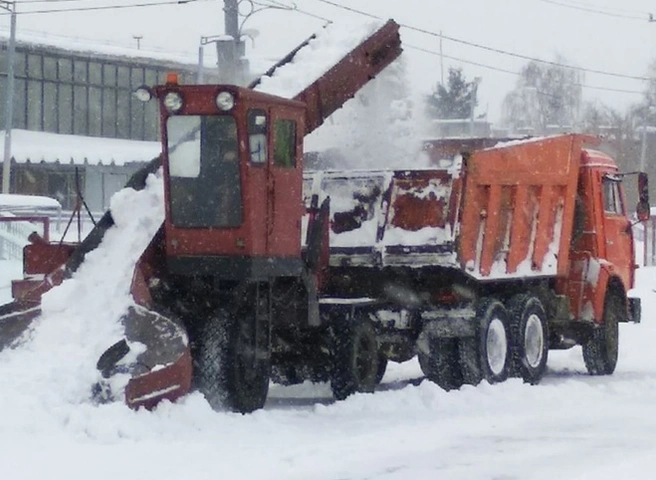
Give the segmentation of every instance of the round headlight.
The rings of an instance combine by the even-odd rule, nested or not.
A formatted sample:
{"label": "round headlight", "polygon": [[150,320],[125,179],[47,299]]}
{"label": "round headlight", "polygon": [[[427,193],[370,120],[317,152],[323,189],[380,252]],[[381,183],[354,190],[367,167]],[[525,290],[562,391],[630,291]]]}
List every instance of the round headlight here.
{"label": "round headlight", "polygon": [[223,91],[218,94],[216,98],[216,104],[219,109],[223,111],[227,111],[233,108],[234,104],[234,96],[229,92]]}
{"label": "round headlight", "polygon": [[164,98],[164,105],[168,111],[172,112],[176,112],[180,110],[183,105],[183,101],[181,95],[177,92],[168,92]]}
{"label": "round headlight", "polygon": [[147,102],[152,98],[152,94],[150,90],[147,86],[140,86],[140,87],[136,89],[133,93],[135,97],[139,100],[143,102]]}

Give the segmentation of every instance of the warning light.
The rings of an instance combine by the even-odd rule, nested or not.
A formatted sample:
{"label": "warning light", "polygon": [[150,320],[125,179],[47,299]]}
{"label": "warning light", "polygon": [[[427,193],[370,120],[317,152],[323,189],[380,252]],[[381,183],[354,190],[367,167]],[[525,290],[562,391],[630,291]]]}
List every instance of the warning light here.
{"label": "warning light", "polygon": [[175,72],[168,72],[166,75],[166,84],[172,85],[176,85],[179,83],[178,80],[178,74]]}

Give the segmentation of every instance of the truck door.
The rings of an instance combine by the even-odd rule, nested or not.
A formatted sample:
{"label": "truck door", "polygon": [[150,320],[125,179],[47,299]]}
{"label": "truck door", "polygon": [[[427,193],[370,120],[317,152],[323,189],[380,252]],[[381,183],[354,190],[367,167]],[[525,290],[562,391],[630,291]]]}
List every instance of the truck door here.
{"label": "truck door", "polygon": [[601,176],[604,228],[603,241],[605,245],[605,258],[615,266],[624,284],[628,289],[633,283],[634,268],[633,263],[633,245],[630,221],[626,214],[626,204],[621,185],[621,177],[608,174],[604,175],[599,172]]}
{"label": "truck door", "polygon": [[303,213],[302,192],[302,134],[304,126],[301,111],[279,107],[271,110],[271,152],[268,170],[268,186],[267,243],[267,252],[268,256],[285,257],[300,257],[301,221]]}

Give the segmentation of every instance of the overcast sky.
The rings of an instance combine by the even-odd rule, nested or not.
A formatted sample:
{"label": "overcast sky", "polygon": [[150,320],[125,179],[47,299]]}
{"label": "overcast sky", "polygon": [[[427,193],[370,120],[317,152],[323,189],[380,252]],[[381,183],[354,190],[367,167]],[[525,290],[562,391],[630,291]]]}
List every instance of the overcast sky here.
{"label": "overcast sky", "polygon": [[[558,52],[570,63],[588,69],[639,77],[647,75],[648,66],[656,57],[656,22],[648,22],[650,9],[656,16],[656,3],[645,0],[430,0],[329,0],[335,3],[385,18],[393,18],[399,23],[496,50],[549,60]],[[192,3],[94,11],[18,15],[18,33],[46,32],[50,34],[136,47],[135,35],[141,36],[142,49],[169,50],[196,58],[200,37],[223,33],[223,0],[197,0]],[[337,22],[362,16],[319,0],[296,0],[297,7],[305,13],[270,9],[254,14],[243,28],[259,32],[254,42],[248,41],[248,55],[273,60],[322,27],[325,21],[310,14]],[[516,82],[516,75],[498,70],[517,72],[528,60],[446,39],[442,43],[444,72],[451,66],[461,66],[467,79],[481,76],[479,114],[488,111],[492,120],[498,120],[502,98]],[[439,37],[403,28],[402,33],[409,74],[409,87],[416,91],[429,91],[440,78]],[[37,10],[79,8],[89,8],[104,5],[129,5],[148,2],[159,3],[168,0],[18,0],[18,13]],[[645,88],[644,81],[586,72],[586,85],[639,92]],[[622,109],[641,98],[639,93],[624,93],[585,88],[585,99],[597,99],[615,108]],[[9,15],[1,15],[0,30],[9,30]],[[276,2],[291,5],[291,0],[252,0],[257,4]],[[244,12],[250,11],[249,1],[243,0],[241,7]],[[434,54],[425,53],[411,47],[432,50]],[[478,63],[492,68],[474,65],[466,62]]]}

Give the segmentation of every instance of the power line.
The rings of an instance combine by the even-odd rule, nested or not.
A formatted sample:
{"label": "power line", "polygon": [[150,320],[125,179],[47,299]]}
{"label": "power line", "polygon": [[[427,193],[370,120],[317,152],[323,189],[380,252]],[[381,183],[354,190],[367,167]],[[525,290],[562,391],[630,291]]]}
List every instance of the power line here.
{"label": "power line", "polygon": [[558,6],[577,10],[596,14],[619,18],[644,21],[650,21],[651,14],[647,12],[640,16],[627,14],[615,13],[594,8],[585,4],[578,3],[566,3],[554,0],[537,0],[542,2]]}
{"label": "power line", "polygon": [[312,13],[298,8],[298,7],[294,2],[291,6],[275,0],[268,0],[269,4],[262,3],[255,0],[250,0],[253,4],[264,7],[278,8],[281,9],[300,13],[313,18],[321,20],[328,23],[332,23],[332,20]]}
{"label": "power line", "polygon": [[41,14],[52,13],[77,12],[86,11],[111,10],[145,7],[168,5],[177,5],[208,1],[210,0],[172,0],[168,1],[130,4],[118,5],[112,5],[89,7],[84,7],[60,9],[33,10],[31,11],[20,11],[15,14],[22,15]]}
{"label": "power line", "polygon": [[[584,71],[613,77],[644,81],[651,80],[647,77],[629,75],[595,69],[579,67],[558,62],[546,60],[500,49],[453,37],[403,23],[399,23],[400,26],[409,30],[444,39],[457,43],[488,51],[499,54],[521,59],[580,71]],[[326,4],[348,11],[379,20],[384,20],[383,18],[360,10],[349,7],[327,0],[314,0]]]}
{"label": "power line", "polygon": [[20,0],[18,3],[21,5],[25,4],[38,3],[49,3],[47,4],[70,2],[91,2],[95,0]]}
{"label": "power line", "polygon": [[[442,54],[436,51],[405,43],[404,46],[411,49],[419,51],[436,56],[440,56],[447,59],[462,63],[476,66],[499,72],[510,74],[515,76],[519,76],[523,75],[519,72],[478,62],[476,62],[448,55]],[[644,92],[633,90],[619,89],[615,88],[590,85],[576,82],[573,85],[588,89],[607,91],[632,94],[643,94]]]}

